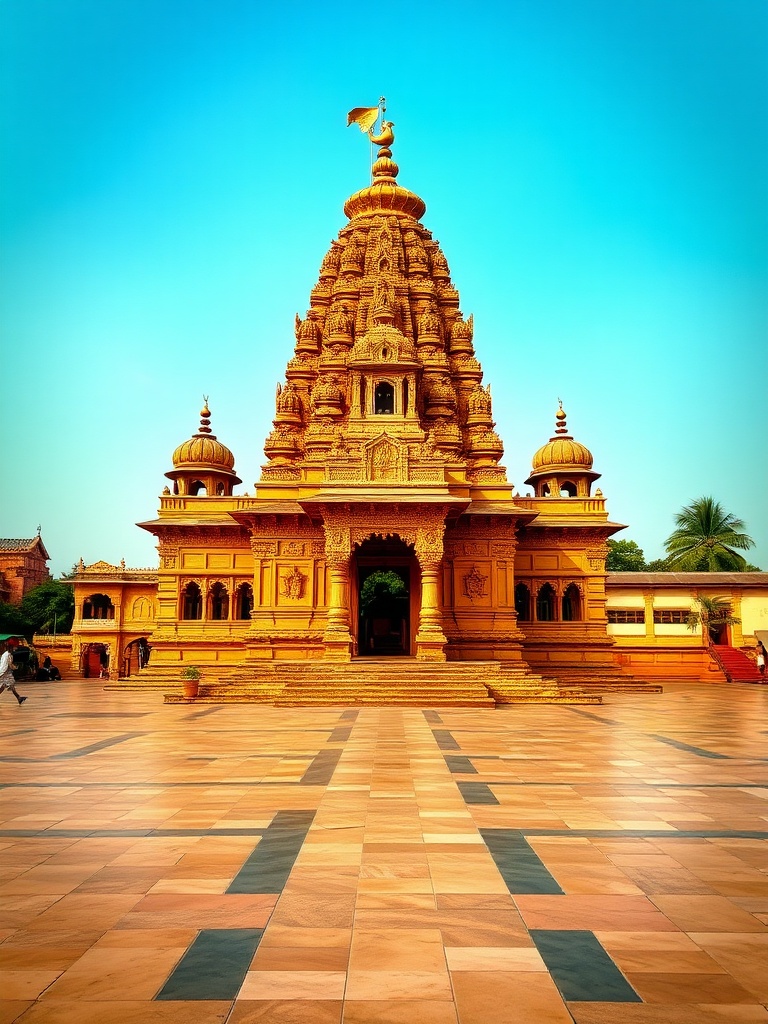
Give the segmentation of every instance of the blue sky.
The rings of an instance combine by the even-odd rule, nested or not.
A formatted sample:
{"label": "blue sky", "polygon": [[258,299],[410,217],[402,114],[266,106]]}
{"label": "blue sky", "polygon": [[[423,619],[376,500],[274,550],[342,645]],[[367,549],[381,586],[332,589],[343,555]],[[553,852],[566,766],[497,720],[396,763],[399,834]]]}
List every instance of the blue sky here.
{"label": "blue sky", "polygon": [[294,314],[305,310],[327,245],[345,223],[342,203],[368,180],[369,145],[356,128],[345,128],[346,111],[386,96],[402,183],[426,200],[425,224],[442,243],[466,314],[475,313],[475,346],[491,389],[509,477],[523,494],[533,452],[550,437],[560,396],[574,436],[591,448],[611,515],[650,557],[660,557],[677,509],[702,495],[712,495],[745,521],[757,544],[749,558],[768,570],[768,470],[765,463],[768,314],[768,4],[763,0],[507,0],[503,3],[359,4],[214,0],[1,0],[0,5],[0,325],[6,372],[0,424],[11,464],[0,486],[0,535],[33,536],[39,523],[57,575],[82,558],[156,565],[153,538],[132,524],[153,518],[174,448],[196,430],[202,394],[210,395],[214,432],[234,452],[243,490],[253,491],[274,409],[274,389],[292,352]]}

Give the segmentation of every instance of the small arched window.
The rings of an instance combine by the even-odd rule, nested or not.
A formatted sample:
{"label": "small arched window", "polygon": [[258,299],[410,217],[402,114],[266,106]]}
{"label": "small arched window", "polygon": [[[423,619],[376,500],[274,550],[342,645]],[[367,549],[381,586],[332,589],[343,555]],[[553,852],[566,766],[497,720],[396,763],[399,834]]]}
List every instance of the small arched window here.
{"label": "small arched window", "polygon": [[229,598],[225,585],[219,582],[215,582],[211,587],[209,595],[209,619],[214,620],[224,620],[228,618]]}
{"label": "small arched window", "polygon": [[247,583],[243,583],[238,588],[236,592],[235,617],[240,620],[246,620],[250,618],[253,605],[253,590],[251,585]]}
{"label": "small arched window", "polygon": [[394,414],[394,389],[391,383],[384,381],[380,381],[376,387],[374,397],[374,410],[375,414]]}
{"label": "small arched window", "polygon": [[402,388],[403,399],[402,410],[403,414],[407,414],[408,410],[409,398],[409,383],[407,379],[403,379],[403,390]]}
{"label": "small arched window", "polygon": [[531,607],[530,592],[528,586],[523,583],[518,583],[515,588],[515,607],[519,621],[531,621]]}
{"label": "small arched window", "polygon": [[196,480],[191,483],[189,487],[189,494],[192,496],[207,496],[207,488],[203,482]]}
{"label": "small arched window", "polygon": [[581,602],[581,595],[578,587],[572,583],[566,589],[563,595],[562,602],[562,621],[579,621],[582,619]]}
{"label": "small arched window", "polygon": [[114,619],[115,609],[109,596],[101,593],[97,593],[89,596],[83,603],[82,616],[83,619]]}
{"label": "small arched window", "polygon": [[537,595],[536,606],[536,616],[538,621],[544,622],[555,621],[556,598],[554,589],[551,584],[545,583],[540,589]]}
{"label": "small arched window", "polygon": [[203,607],[202,594],[199,585],[194,582],[190,582],[185,586],[182,596],[182,619],[187,620],[198,620],[202,618],[202,611]]}
{"label": "small arched window", "polygon": [[570,481],[564,481],[560,486],[560,497],[568,497],[572,498],[576,496],[577,492],[576,485]]}

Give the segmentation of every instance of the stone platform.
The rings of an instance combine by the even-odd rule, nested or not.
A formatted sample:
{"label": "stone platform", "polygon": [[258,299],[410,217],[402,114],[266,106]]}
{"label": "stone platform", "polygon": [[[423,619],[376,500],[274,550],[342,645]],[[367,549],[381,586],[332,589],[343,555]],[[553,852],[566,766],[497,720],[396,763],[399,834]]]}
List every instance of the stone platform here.
{"label": "stone platform", "polygon": [[5,737],[0,794],[0,1021],[17,1024],[609,1024],[756,1024],[768,1020],[768,916],[765,730],[768,688],[745,685],[665,684],[664,694],[612,693],[602,707],[526,705],[479,708],[282,708],[265,705],[163,705],[161,691],[104,692],[97,679],[30,686],[22,708],[8,694],[0,704],[0,730]]}

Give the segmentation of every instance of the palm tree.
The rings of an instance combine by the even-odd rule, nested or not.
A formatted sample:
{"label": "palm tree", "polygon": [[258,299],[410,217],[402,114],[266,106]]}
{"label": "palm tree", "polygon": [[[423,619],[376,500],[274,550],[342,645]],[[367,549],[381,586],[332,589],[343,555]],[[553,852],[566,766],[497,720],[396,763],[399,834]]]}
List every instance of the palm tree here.
{"label": "palm tree", "polygon": [[746,550],[753,546],[753,540],[743,531],[745,524],[742,520],[724,510],[721,504],[710,497],[704,496],[684,507],[675,517],[677,528],[665,542],[670,564],[670,570],[695,571],[746,571],[748,562],[734,549]]}
{"label": "palm tree", "polygon": [[688,616],[687,625],[688,629],[693,631],[701,625],[703,645],[708,646],[719,641],[723,627],[739,624],[741,619],[732,615],[730,604],[726,599],[717,597],[713,598],[705,595],[698,595],[695,600],[699,608],[692,608]]}

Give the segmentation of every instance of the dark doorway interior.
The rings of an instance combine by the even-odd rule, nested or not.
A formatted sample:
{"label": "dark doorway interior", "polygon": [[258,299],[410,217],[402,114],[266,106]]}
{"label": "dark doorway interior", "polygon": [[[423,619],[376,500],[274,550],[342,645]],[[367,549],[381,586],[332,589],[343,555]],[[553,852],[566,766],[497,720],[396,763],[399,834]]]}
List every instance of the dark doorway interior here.
{"label": "dark doorway interior", "polygon": [[403,656],[410,653],[410,564],[413,556],[407,546],[398,539],[377,540],[372,538],[361,546],[358,557],[358,655],[363,656]]}

